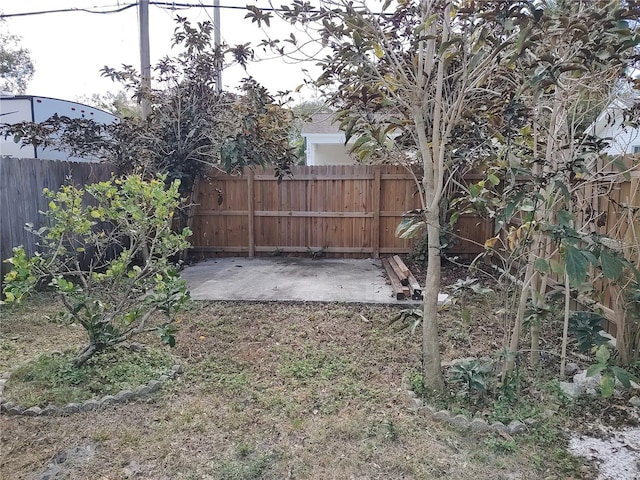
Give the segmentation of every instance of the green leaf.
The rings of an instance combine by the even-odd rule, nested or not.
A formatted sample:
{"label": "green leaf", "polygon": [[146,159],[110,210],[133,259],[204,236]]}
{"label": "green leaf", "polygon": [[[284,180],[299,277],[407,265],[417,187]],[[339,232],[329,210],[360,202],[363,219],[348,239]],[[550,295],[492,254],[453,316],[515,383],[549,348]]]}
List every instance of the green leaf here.
{"label": "green leaf", "polygon": [[582,250],[581,252],[594,267],[598,265],[598,260],[594,254],[587,250]]}
{"label": "green leaf", "polygon": [[363,40],[359,32],[357,31],[356,30],[353,34],[354,44],[355,42],[356,47],[360,48],[363,44]]}
{"label": "green leaf", "polygon": [[605,345],[601,345],[596,352],[596,360],[597,360],[599,364],[606,365],[608,362],[610,358],[610,353],[608,349]]}
{"label": "green leaf", "polygon": [[603,374],[602,376],[600,388],[601,388],[601,394],[603,398],[608,398],[612,396],[614,391],[615,385],[615,379],[612,375],[608,374]]}
{"label": "green leaf", "polygon": [[558,222],[563,226],[570,226],[570,222],[574,221],[575,217],[572,213],[565,210],[559,210],[557,213]]}
{"label": "green leaf", "polygon": [[461,313],[461,317],[464,323],[466,324],[470,323],[471,317],[471,313],[469,309],[465,307],[466,308],[463,308]]}
{"label": "green leaf", "polygon": [[620,278],[622,274],[623,270],[623,265],[619,257],[609,250],[607,249],[603,249],[600,255],[601,266],[603,274],[609,279],[616,280]]}
{"label": "green leaf", "polygon": [[425,222],[421,221],[415,223],[408,228],[401,234],[400,233],[399,238],[406,239],[412,238],[418,234],[418,233],[422,232],[425,226]]}
{"label": "green leaf", "polygon": [[378,43],[375,43],[373,47],[374,47],[374,52],[377,58],[381,59],[384,55],[384,53],[381,47]]}
{"label": "green leaf", "polygon": [[482,194],[483,186],[479,184],[472,184],[470,185],[469,186],[469,191],[472,197],[478,197]]}
{"label": "green leaf", "polygon": [[586,374],[587,377],[592,377],[596,375],[601,373],[606,367],[606,365],[600,364],[595,364],[593,365],[587,369]]}
{"label": "green leaf", "polygon": [[562,263],[552,259],[548,261],[552,272],[557,275],[562,276],[564,276],[564,271],[565,271],[564,267]]}
{"label": "green leaf", "polygon": [[526,199],[519,207],[521,211],[526,212],[534,212],[535,208],[534,204],[530,200]]}
{"label": "green leaf", "polygon": [[513,215],[518,205],[524,196],[526,192],[519,192],[513,199],[512,201],[507,204],[504,215],[505,219],[505,223],[508,223]]}
{"label": "green leaf", "polygon": [[566,272],[572,285],[577,286],[584,282],[588,269],[588,262],[586,257],[582,253],[582,252],[573,246],[570,245],[565,248],[565,258]]}
{"label": "green leaf", "polygon": [[492,174],[490,174],[489,176],[488,174],[487,180],[494,186],[495,186],[499,185],[500,181],[500,180],[496,175]]}
{"label": "green leaf", "polygon": [[395,235],[399,237],[404,239],[411,238],[423,230],[425,226],[425,222],[418,217],[407,217],[403,219],[397,227],[395,231]]}
{"label": "green leaf", "polygon": [[630,181],[631,177],[629,170],[620,156],[616,156],[613,160],[612,164],[619,172],[623,173],[623,178],[624,176],[625,180]]}
{"label": "green leaf", "polygon": [[549,274],[551,273],[551,268],[549,263],[546,259],[542,258],[537,258],[534,263],[534,266],[536,270],[542,273]]}
{"label": "green leaf", "polygon": [[631,378],[629,373],[625,370],[619,367],[615,366],[611,366],[610,369],[613,374],[618,381],[626,388],[631,388]]}
{"label": "green leaf", "polygon": [[365,144],[371,140],[371,138],[367,135],[361,135],[356,141],[351,148],[351,151],[356,151]]}

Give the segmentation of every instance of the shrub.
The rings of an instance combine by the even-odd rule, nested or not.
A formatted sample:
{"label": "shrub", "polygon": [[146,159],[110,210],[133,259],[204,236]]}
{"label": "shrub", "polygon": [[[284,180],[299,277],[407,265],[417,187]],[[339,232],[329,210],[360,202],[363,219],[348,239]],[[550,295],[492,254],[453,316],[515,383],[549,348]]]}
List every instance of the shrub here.
{"label": "shrub", "polygon": [[[171,231],[173,214],[180,202],[177,180],[166,187],[163,176],[147,181],[138,174],[85,186],[84,190],[67,184],[54,192],[45,189],[44,195],[50,199],[48,211],[44,213],[48,225],[32,232],[40,237],[40,251],[29,257],[22,247],[15,248],[13,257],[8,260],[14,267],[5,277],[5,302],[21,302],[36,286],[47,284],[60,296],[65,309],[60,316],[64,321],[81,325],[87,333],[88,343],[74,358],[73,365],[78,368],[95,353],[110,348],[143,332],[157,330],[163,342],[172,346],[176,342],[173,334],[176,314],[189,297],[185,282],[179,278],[170,257],[188,247],[187,237],[192,233],[187,228],[178,233]],[[156,313],[163,313],[163,320],[154,322]]]}

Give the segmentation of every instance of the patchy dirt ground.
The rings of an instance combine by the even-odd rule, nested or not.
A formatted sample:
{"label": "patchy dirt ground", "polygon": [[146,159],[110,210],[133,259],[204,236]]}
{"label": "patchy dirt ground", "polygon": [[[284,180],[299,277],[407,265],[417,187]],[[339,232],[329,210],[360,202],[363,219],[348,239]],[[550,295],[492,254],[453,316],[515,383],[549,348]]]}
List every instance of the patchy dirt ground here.
{"label": "patchy dirt ground", "polygon": [[[174,356],[185,368],[184,374],[151,399],[63,418],[0,417],[0,478],[23,479],[127,479],[281,479],[285,478],[388,479],[501,479],[505,480],[595,478],[592,466],[568,456],[564,447],[568,439],[554,429],[558,415],[571,422],[559,408],[524,436],[513,439],[491,434],[475,436],[458,432],[407,410],[400,387],[403,377],[420,369],[420,335],[395,334],[388,324],[397,309],[390,307],[332,304],[271,304],[231,302],[195,302],[181,318]],[[0,365],[4,370],[40,352],[69,348],[82,342],[79,330],[49,323],[43,316],[53,316],[53,303],[46,298],[34,307],[2,311]],[[501,344],[505,328],[481,299],[475,302],[470,322],[461,322],[457,304],[442,314],[443,361],[461,357],[492,355]],[[543,398],[549,390],[537,392]]]}

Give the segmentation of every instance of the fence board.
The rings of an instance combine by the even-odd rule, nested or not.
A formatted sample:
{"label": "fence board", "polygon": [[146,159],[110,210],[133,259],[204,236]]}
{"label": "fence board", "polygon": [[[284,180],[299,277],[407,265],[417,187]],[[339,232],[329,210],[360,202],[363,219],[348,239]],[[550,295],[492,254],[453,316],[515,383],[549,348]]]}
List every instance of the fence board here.
{"label": "fence board", "polygon": [[[111,165],[100,163],[56,161],[2,157],[0,161],[0,254],[3,260],[12,256],[12,247],[23,245],[28,254],[32,255],[36,250],[36,237],[24,229],[25,223],[32,223],[36,229],[42,226],[43,216],[38,212],[46,210],[48,201],[42,194],[43,189],[57,190],[61,185],[71,182],[78,186],[108,179],[114,169]],[[3,261],[2,267],[3,275],[7,268]]]}
{"label": "fence board", "polygon": [[[410,252],[412,241],[397,238],[394,233],[405,211],[420,207],[418,188],[412,176],[401,166],[334,165],[329,166],[293,167],[293,178],[287,178],[278,183],[274,169],[270,168],[236,176],[213,172],[211,178],[199,185],[199,204],[194,214],[192,243],[194,252],[201,255],[303,253],[321,250],[329,256],[356,257]],[[476,254],[483,250],[483,241],[491,235],[492,224],[470,217],[462,217],[458,226],[462,235],[468,236],[474,241],[455,245],[449,253]]]}

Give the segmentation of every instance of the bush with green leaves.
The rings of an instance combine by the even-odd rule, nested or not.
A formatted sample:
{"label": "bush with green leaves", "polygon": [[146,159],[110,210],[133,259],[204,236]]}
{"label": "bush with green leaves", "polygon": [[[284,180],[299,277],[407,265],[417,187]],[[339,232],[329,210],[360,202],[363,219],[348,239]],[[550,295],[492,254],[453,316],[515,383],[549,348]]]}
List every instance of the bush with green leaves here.
{"label": "bush with green leaves", "polygon": [[620,382],[625,388],[631,388],[631,382],[640,382],[638,378],[631,374],[626,370],[613,364],[613,360],[609,351],[606,345],[600,345],[595,353],[596,363],[587,369],[586,373],[587,377],[593,377],[600,374],[600,390],[603,398],[608,398],[612,396],[614,392],[616,381]]}
{"label": "bush with green leaves", "polygon": [[575,336],[577,343],[578,350],[583,353],[589,351],[594,347],[598,347],[607,343],[609,339],[601,334],[606,319],[601,313],[586,311],[576,311],[571,313],[569,320],[569,333]]}
{"label": "bush with green leaves", "polygon": [[172,229],[173,214],[180,203],[178,180],[166,187],[163,175],[147,181],[140,175],[131,175],[78,188],[70,185],[62,186],[56,193],[45,189],[44,195],[50,199],[45,226],[32,232],[39,237],[39,251],[29,258],[23,247],[14,248],[13,257],[7,260],[14,267],[5,277],[5,303],[21,302],[38,286],[48,285],[54,289],[64,305],[63,321],[81,325],[87,333],[88,344],[79,351],[73,362],[75,367],[80,367],[95,353],[112,347],[144,332],[156,331],[163,342],[173,346],[176,314],[189,298],[185,282],[178,277],[176,267],[171,258],[188,247],[189,228],[176,233]]}
{"label": "bush with green leaves", "polygon": [[452,367],[450,375],[450,381],[461,385],[462,389],[461,394],[470,396],[473,392],[482,393],[488,390],[492,372],[492,367],[490,363],[483,363],[475,359],[458,362]]}

